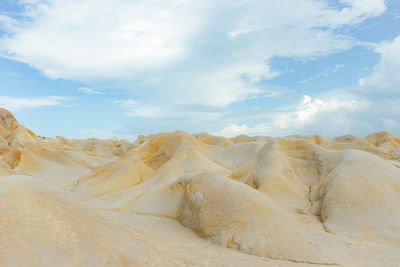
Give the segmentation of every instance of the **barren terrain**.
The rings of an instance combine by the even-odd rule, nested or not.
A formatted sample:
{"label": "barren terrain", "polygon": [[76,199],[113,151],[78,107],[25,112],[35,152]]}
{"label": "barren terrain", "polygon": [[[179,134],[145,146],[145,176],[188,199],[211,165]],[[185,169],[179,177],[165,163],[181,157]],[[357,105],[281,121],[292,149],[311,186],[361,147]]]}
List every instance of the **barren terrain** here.
{"label": "barren terrain", "polygon": [[310,264],[356,266],[400,266],[400,138],[388,132],[373,133],[363,138],[352,135],[330,138],[315,135],[274,138],[265,136],[225,138],[203,133],[192,135],[182,131],[139,136],[135,142],[115,139],[104,140],[92,139],[82,140],[38,137],[30,130],[19,124],[11,113],[0,108],[0,266],[306,266]]}

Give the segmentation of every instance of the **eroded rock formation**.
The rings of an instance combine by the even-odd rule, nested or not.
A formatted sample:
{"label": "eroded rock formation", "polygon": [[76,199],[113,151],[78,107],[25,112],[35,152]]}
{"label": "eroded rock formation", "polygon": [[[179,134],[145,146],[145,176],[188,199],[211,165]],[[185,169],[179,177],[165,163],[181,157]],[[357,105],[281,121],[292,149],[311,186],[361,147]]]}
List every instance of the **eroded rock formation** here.
{"label": "eroded rock formation", "polygon": [[292,136],[279,138],[238,136],[234,138],[219,137],[204,133],[193,135],[180,131],[139,137],[135,142],[115,139],[105,140],[91,139],[83,140],[37,137],[33,132],[19,124],[11,113],[0,108],[0,261],[2,266],[185,266],[306,266],[310,264],[337,264],[366,266],[371,265],[394,266],[400,264],[400,138],[388,132],[374,133],[364,138],[348,135],[335,138],[324,138],[320,136]]}

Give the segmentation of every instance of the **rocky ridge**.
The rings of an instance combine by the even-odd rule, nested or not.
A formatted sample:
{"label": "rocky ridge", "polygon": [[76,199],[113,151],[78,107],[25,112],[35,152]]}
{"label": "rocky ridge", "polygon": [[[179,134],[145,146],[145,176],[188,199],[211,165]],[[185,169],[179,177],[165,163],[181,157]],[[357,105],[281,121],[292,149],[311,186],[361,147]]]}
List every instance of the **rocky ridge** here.
{"label": "rocky ridge", "polygon": [[373,133],[363,138],[352,135],[330,138],[318,136],[293,136],[274,138],[265,136],[225,138],[203,133],[192,135],[182,131],[139,136],[135,142],[115,139],[104,140],[92,139],[82,140],[38,137],[30,130],[20,125],[9,111],[0,108],[0,262],[5,266],[135,266],[139,265],[160,266],[243,266],[297,266],[318,265],[395,266],[400,262],[400,137],[387,132]]}

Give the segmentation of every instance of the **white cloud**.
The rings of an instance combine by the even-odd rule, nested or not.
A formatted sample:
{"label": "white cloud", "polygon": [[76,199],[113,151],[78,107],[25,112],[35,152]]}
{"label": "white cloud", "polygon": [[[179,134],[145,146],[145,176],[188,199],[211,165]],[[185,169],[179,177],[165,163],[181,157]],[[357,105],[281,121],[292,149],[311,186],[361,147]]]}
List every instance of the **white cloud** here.
{"label": "white cloud", "polygon": [[92,94],[90,95],[97,94],[103,94],[102,92],[95,90],[91,88],[85,87],[79,87],[78,90],[87,94]]}
{"label": "white cloud", "polygon": [[3,52],[9,57],[29,64],[41,70],[49,77],[84,80],[100,80],[104,78],[112,78],[119,79],[131,76],[133,71],[141,71],[168,63],[172,59],[183,53],[185,40],[190,34],[186,26],[185,20],[190,21],[190,27],[195,27],[194,17],[190,20],[185,9],[185,3],[178,1],[165,2],[161,1],[128,1],[124,0],[116,1],[99,0],[69,1],[49,0],[51,1],[36,1],[27,6],[28,10],[25,15],[30,18],[32,22],[22,21],[17,30],[11,31],[8,38],[3,38]]}
{"label": "white cloud", "polygon": [[363,78],[359,80],[360,87],[356,89],[358,93],[362,95],[367,95],[375,97],[382,95],[389,96],[395,96],[400,97],[400,77],[399,73],[400,67],[400,35],[391,42],[383,42],[382,44],[378,45],[375,51],[381,55],[380,61],[374,68],[372,75]]}
{"label": "white cloud", "polygon": [[266,122],[251,126],[245,125],[229,124],[216,133],[227,136],[233,136],[238,134],[259,135],[270,135],[279,136],[293,134],[307,134],[314,133],[329,136],[340,135],[350,133],[364,135],[376,131],[387,130],[396,134],[400,134],[400,78],[399,74],[400,66],[400,35],[391,42],[384,42],[376,46],[376,52],[382,55],[379,63],[375,66],[371,75],[360,79],[359,85],[349,90],[345,93],[337,90],[313,99],[305,95],[293,111],[273,112],[266,113],[262,117]]}
{"label": "white cloud", "polygon": [[370,17],[377,16],[383,13],[386,9],[386,7],[384,1],[368,0],[340,0],[341,3],[347,4],[350,6],[348,9],[344,9],[341,11],[345,14],[349,14],[349,19],[355,21],[353,22],[358,22],[363,19]]}
{"label": "white cloud", "polygon": [[196,122],[207,122],[219,119],[223,113],[220,109],[214,110],[208,106],[207,107],[201,106],[175,106],[168,103],[164,103],[158,106],[145,104],[139,101],[136,101],[132,99],[128,99],[126,100],[116,100],[114,101],[125,114],[131,117],[140,117],[152,119],[167,120],[174,122],[181,121],[179,122],[185,121],[191,123],[193,122],[193,118],[196,118]]}
{"label": "white cloud", "polygon": [[250,127],[245,124],[241,126],[231,123],[215,134],[230,137],[242,134],[251,135],[261,135],[280,136],[294,134],[305,134],[315,132],[326,136],[339,135],[351,128],[352,117],[347,116],[356,110],[364,109],[368,107],[369,103],[350,98],[352,96],[337,96],[337,98],[328,97],[324,100],[319,98],[312,100],[310,96],[304,95],[302,99],[293,111],[272,112],[264,116],[269,117],[269,121],[264,123],[260,123]]}
{"label": "white cloud", "polygon": [[328,77],[334,73],[335,73],[341,69],[345,67],[345,65],[343,64],[338,64],[333,67],[326,69],[325,70],[310,77],[306,79],[299,81],[300,84],[304,83],[320,78],[324,78]]}
{"label": "white cloud", "polygon": [[[77,80],[91,84],[135,90],[147,90],[147,97],[159,102],[165,101],[176,104],[203,104],[221,106],[259,94],[260,89],[255,85],[258,81],[275,77],[278,73],[270,69],[267,63],[273,56],[305,58],[328,54],[348,49],[358,42],[354,38],[336,33],[335,30],[345,25],[354,25],[370,17],[380,15],[385,9],[384,0],[342,0],[347,6],[338,10],[324,1],[306,0],[302,1],[293,0],[271,1],[257,0],[227,1],[205,1],[179,0],[169,1],[153,0],[139,1],[119,0],[115,1],[105,0],[48,0],[44,1],[26,1],[24,19],[16,23],[7,22],[7,17],[1,19],[3,27],[9,32],[0,39],[0,51],[3,56],[26,63],[40,70],[49,77]],[[137,114],[153,114],[156,110],[137,110]]]}
{"label": "white cloud", "polygon": [[118,104],[121,109],[123,109],[128,116],[135,117],[157,118],[163,117],[163,116],[167,115],[166,113],[162,111],[159,107],[151,106],[147,106],[140,104],[132,99],[127,99],[129,100],[119,100],[113,101],[117,104]]}
{"label": "white cloud", "polygon": [[246,135],[250,134],[247,125],[243,124],[244,125],[237,125],[233,123],[230,123],[230,124],[226,126],[217,133],[215,134],[218,135],[229,137],[234,137],[240,135],[246,134]]}
{"label": "white cloud", "polygon": [[10,30],[14,30],[16,29],[15,27],[17,23],[18,22],[14,19],[6,15],[0,13],[0,29]]}
{"label": "white cloud", "polygon": [[24,109],[31,108],[35,108],[47,106],[55,106],[60,105],[67,101],[71,100],[71,98],[69,97],[60,96],[56,96],[36,97],[32,98],[14,97],[0,96],[0,106],[5,108],[11,111],[12,112]]}

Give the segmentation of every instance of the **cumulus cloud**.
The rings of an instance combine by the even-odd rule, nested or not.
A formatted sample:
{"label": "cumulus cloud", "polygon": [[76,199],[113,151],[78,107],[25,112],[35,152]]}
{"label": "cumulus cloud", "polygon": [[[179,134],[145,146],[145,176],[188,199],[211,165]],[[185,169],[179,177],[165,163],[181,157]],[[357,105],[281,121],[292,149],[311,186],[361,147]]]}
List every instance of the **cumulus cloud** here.
{"label": "cumulus cloud", "polygon": [[251,135],[259,135],[282,136],[292,134],[305,134],[314,132],[320,134],[328,136],[341,134],[352,127],[352,117],[347,116],[355,111],[367,108],[369,103],[360,101],[351,97],[355,96],[345,95],[334,98],[330,96],[325,99],[318,98],[314,99],[305,94],[302,99],[293,110],[277,112],[270,112],[264,115],[269,118],[268,122],[260,123],[250,127],[245,124],[239,126],[233,123],[230,123],[215,134],[230,137],[242,134]]}
{"label": "cumulus cloud", "polygon": [[379,95],[390,96],[392,97],[395,96],[400,98],[400,77],[399,73],[400,67],[400,35],[391,42],[384,42],[376,47],[375,51],[380,54],[381,58],[378,64],[374,68],[372,75],[363,78],[359,80],[360,87],[358,87],[356,91],[358,94],[366,96],[379,97]]}
{"label": "cumulus cloud", "polygon": [[[0,30],[5,33],[0,38],[0,55],[13,60],[24,62],[41,71],[48,77],[81,81],[89,86],[77,89],[91,95],[103,93],[92,88],[117,88],[132,91],[134,96],[140,95],[140,99],[125,99],[113,101],[127,116],[146,118],[146,123],[194,126],[211,120],[218,134],[228,136],[243,134],[257,135],[261,134],[277,136],[299,133],[303,134],[316,133],[328,136],[350,133],[361,134],[383,129],[400,132],[399,118],[400,114],[400,77],[397,73],[400,68],[400,38],[373,46],[381,58],[370,76],[360,79],[360,85],[350,91],[314,96],[302,96],[299,102],[276,109],[247,105],[244,111],[231,105],[263,97],[276,97],[282,94],[283,89],[264,88],[261,84],[280,75],[279,71],[272,68],[268,62],[275,57],[286,57],[300,60],[318,57],[349,49],[361,43],[352,37],[347,28],[353,27],[369,18],[381,15],[386,9],[384,0],[341,0],[336,2],[309,0],[300,1],[294,0],[268,1],[261,0],[213,1],[175,0],[171,1],[151,0],[130,1],[126,0],[25,0],[20,2],[25,10],[17,16],[0,13]],[[13,111],[29,107],[59,105],[68,99],[49,97],[28,99],[0,97],[0,103]],[[345,66],[339,64],[309,77],[301,83],[331,75]],[[86,134],[107,137],[111,134],[93,131]]]}
{"label": "cumulus cloud", "polygon": [[181,0],[168,1],[154,0],[139,1],[119,0],[73,0],[69,1],[55,0],[21,1],[26,10],[21,14],[24,19],[16,21],[5,15],[0,18],[0,23],[7,33],[0,38],[1,56],[26,63],[40,70],[48,77],[77,80],[92,84],[129,89],[134,91],[147,90],[147,97],[176,104],[202,104],[222,106],[259,94],[258,82],[276,77],[279,73],[270,69],[267,61],[275,56],[305,58],[328,54],[348,49],[359,42],[348,36],[337,32],[341,27],[354,25],[385,11],[384,0],[341,0],[341,8],[331,6],[325,1],[306,0],[302,1],[291,0],[273,1],[254,0],[230,1],[203,1]]}
{"label": "cumulus cloud", "polygon": [[364,135],[376,131],[387,130],[396,134],[400,134],[400,78],[399,74],[400,64],[400,36],[391,41],[386,41],[376,45],[375,51],[382,57],[374,68],[371,75],[360,79],[359,86],[343,91],[335,90],[314,99],[306,96],[291,111],[275,112],[269,112],[263,115],[267,122],[256,124],[252,126],[245,124],[240,125],[233,123],[228,124],[215,134],[227,136],[234,136],[240,134],[256,135],[260,134],[278,136],[293,134],[307,134],[314,133],[329,136],[341,135],[349,133]]}
{"label": "cumulus cloud", "polygon": [[374,132],[383,130],[392,132],[398,135],[400,132],[400,97],[381,97],[377,98],[361,96],[353,92],[345,91],[333,91],[319,97],[313,99],[308,96],[304,96],[302,100],[295,106],[289,106],[279,111],[268,111],[260,116],[264,122],[251,125],[248,123],[241,124],[235,123],[229,123],[214,134],[230,137],[236,136],[241,134],[254,135],[285,136],[295,134],[317,134],[329,137],[338,136],[351,133],[362,136]]}
{"label": "cumulus cloud", "polygon": [[120,79],[132,76],[132,72],[138,72],[168,64],[170,60],[175,59],[184,52],[185,39],[190,35],[189,29],[184,22],[188,21],[191,27],[195,27],[195,18],[189,19],[184,3],[180,1],[140,1],[74,0],[70,1],[48,0],[25,3],[26,10],[23,15],[30,20],[21,20],[16,30],[11,28],[8,36],[2,38],[3,55],[19,61],[25,62],[42,71],[49,77],[93,81],[105,79]]}
{"label": "cumulus cloud", "polygon": [[60,105],[67,101],[71,100],[71,97],[57,96],[35,97],[34,98],[12,97],[4,96],[0,96],[0,106],[5,108],[13,112],[18,111],[23,109],[34,108],[49,106],[55,106]]}

